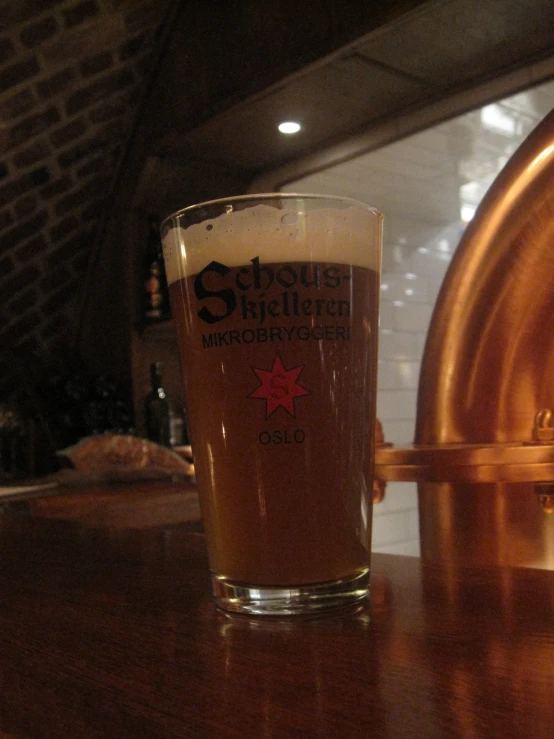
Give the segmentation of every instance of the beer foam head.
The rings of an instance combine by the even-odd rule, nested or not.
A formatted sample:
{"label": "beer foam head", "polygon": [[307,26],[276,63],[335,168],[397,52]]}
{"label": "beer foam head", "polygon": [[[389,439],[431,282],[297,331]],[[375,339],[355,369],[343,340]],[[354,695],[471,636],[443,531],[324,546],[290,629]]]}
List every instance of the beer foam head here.
{"label": "beer foam head", "polygon": [[[188,276],[196,274],[212,261],[218,261],[232,268],[247,264],[257,256],[262,263],[279,262],[311,262],[347,264],[378,270],[380,266],[382,216],[377,210],[355,201],[343,208],[325,207],[322,197],[322,207],[303,211],[296,209],[278,208],[263,204],[232,211],[184,228],[188,209],[168,218],[164,223],[163,246],[167,277],[169,284]],[[299,200],[309,200],[310,196],[300,196]],[[286,204],[288,198],[284,197],[279,201]],[[253,202],[261,196],[251,196]]]}

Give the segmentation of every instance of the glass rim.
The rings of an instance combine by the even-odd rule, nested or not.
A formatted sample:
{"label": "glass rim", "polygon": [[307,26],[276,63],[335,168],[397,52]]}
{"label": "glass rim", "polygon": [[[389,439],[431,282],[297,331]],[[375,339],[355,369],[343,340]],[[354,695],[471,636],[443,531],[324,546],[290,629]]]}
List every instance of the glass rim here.
{"label": "glass rim", "polygon": [[383,219],[383,213],[377,208],[363,201],[346,196],[329,194],[315,193],[277,192],[267,192],[265,193],[256,193],[218,198],[190,205],[180,209],[165,217],[160,224],[160,228],[170,221],[178,218],[185,214],[210,206],[229,204],[232,202],[237,202],[273,200],[281,199],[288,200],[301,198],[306,199],[336,201],[354,205]]}

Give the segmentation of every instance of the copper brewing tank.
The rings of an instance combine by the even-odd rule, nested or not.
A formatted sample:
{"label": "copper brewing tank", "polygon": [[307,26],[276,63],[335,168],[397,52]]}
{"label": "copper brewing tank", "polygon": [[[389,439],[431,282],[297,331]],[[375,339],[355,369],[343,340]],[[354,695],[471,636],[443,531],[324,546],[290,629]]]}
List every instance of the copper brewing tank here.
{"label": "copper brewing tank", "polygon": [[512,157],[489,190],[463,236],[441,288],[429,330],[420,376],[415,443],[411,449],[382,448],[377,450],[377,476],[382,479],[418,479],[422,557],[447,559],[454,563],[497,563],[554,569],[554,516],[547,513],[554,508],[554,432],[550,410],[554,408],[554,110],[543,120]]}

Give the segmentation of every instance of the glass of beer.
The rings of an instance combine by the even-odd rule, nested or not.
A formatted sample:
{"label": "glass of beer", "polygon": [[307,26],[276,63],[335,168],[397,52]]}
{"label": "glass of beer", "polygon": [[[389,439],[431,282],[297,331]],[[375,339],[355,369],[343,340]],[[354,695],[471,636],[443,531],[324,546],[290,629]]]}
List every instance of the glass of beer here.
{"label": "glass of beer", "polygon": [[229,611],[270,615],[307,614],[362,602],[368,594],[370,558],[382,216],[376,209],[354,200],[330,196],[275,193],[228,198],[187,207],[167,218],[162,225],[162,238],[173,314],[176,324],[187,414],[216,605]]}

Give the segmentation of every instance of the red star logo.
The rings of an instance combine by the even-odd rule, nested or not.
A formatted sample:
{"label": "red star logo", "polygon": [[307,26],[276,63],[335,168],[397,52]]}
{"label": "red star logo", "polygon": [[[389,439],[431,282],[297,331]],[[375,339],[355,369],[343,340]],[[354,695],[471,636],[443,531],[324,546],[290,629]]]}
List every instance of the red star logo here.
{"label": "red star logo", "polygon": [[261,384],[247,397],[266,400],[266,418],[270,417],[278,407],[283,407],[291,416],[295,417],[294,398],[310,394],[307,390],[296,382],[304,367],[303,365],[287,370],[284,366],[281,359],[277,353],[272,369],[268,371],[256,368],[252,368]]}

